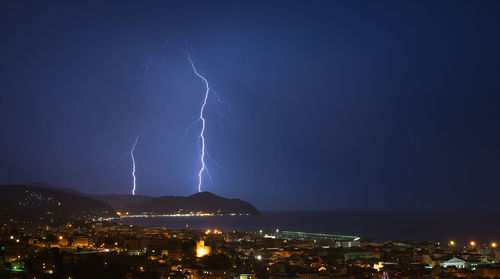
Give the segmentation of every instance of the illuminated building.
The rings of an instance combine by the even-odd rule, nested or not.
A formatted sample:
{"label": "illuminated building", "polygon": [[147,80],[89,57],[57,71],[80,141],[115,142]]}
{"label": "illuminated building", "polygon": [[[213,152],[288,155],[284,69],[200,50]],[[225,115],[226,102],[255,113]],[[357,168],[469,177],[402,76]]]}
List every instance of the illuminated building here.
{"label": "illuminated building", "polygon": [[200,240],[196,242],[196,253],[197,257],[202,257],[210,254],[211,250],[212,249],[208,246],[205,246],[204,241],[205,240]]}
{"label": "illuminated building", "polygon": [[59,246],[62,247],[67,247],[69,243],[68,244],[68,239],[64,238],[63,236],[59,236]]}
{"label": "illuminated building", "polygon": [[442,263],[442,266],[445,268],[453,266],[457,268],[465,268],[465,261],[462,260],[455,257],[453,257],[453,258],[449,260]]}
{"label": "illuminated building", "polygon": [[16,261],[11,262],[11,270],[17,272],[23,271],[25,267],[25,263],[24,262],[19,260],[14,260]]}
{"label": "illuminated building", "polygon": [[75,247],[88,247],[90,243],[90,240],[88,236],[86,235],[80,234],[76,234],[78,235],[74,235],[73,238],[72,246]]}

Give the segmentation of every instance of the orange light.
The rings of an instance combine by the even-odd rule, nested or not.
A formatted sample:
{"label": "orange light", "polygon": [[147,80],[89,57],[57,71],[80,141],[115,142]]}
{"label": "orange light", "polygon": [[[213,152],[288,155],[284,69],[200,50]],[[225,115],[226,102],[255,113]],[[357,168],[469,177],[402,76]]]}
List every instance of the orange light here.
{"label": "orange light", "polygon": [[197,252],[197,257],[202,257],[208,254],[207,253],[207,252],[205,248],[201,247],[199,248],[198,248],[196,252]]}
{"label": "orange light", "polygon": [[62,240],[63,238],[63,236],[59,236],[59,240]]}
{"label": "orange light", "polygon": [[449,242],[450,247],[451,246],[454,246],[455,244],[455,242],[453,240]]}
{"label": "orange light", "polygon": [[198,240],[196,244],[196,251],[197,257],[202,257],[207,255],[210,254],[210,247],[205,246],[204,241],[205,240]]}
{"label": "orange light", "polygon": [[475,241],[471,241],[470,244],[470,246],[474,247],[476,244],[476,242]]}
{"label": "orange light", "polygon": [[496,242],[492,242],[491,245],[492,248],[496,248],[497,247],[497,243]]}

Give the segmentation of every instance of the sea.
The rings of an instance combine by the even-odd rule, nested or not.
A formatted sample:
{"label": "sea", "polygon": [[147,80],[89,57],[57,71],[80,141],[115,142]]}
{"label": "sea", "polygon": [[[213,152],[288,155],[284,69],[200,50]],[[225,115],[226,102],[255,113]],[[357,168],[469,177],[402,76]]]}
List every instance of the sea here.
{"label": "sea", "polygon": [[142,226],[155,226],[173,229],[211,230],[216,229],[224,231],[256,232],[260,230],[282,230],[339,234],[361,236],[374,241],[422,241],[445,242],[452,240],[466,243],[472,241],[488,243],[492,241],[500,241],[500,211],[474,210],[439,211],[395,210],[388,210],[386,211],[275,211],[264,211],[261,215],[241,216],[203,216],[181,217],[145,217],[123,218],[118,221],[123,224]]}

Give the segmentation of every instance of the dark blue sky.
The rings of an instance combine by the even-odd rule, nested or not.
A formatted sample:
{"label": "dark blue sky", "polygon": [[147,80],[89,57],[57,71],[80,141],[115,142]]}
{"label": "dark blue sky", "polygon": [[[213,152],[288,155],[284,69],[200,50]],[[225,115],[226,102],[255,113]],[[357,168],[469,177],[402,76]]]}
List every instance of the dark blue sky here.
{"label": "dark blue sky", "polygon": [[178,44],[187,41],[198,69],[231,106],[224,109],[234,124],[219,118],[212,99],[207,108],[207,146],[210,154],[224,169],[208,162],[214,182],[206,182],[204,189],[223,196],[243,198],[263,209],[419,208],[497,208],[500,189],[500,7],[499,1],[226,1],[115,1],[77,2],[3,1],[0,7],[0,155],[0,183],[17,183],[44,181],[59,187],[70,187],[89,193],[130,193],[130,161],[127,156],[136,136],[141,135],[136,149],[138,193],[150,195],[188,195],[196,191],[199,156],[195,142],[196,128],[185,138],[185,128],[196,119],[203,96],[203,84],[194,75]]}

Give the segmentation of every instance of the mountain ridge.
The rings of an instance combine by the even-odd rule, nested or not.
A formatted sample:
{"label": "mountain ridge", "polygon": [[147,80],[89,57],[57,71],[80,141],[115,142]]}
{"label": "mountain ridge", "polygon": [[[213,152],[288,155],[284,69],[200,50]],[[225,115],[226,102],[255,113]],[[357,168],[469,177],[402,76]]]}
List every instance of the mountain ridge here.
{"label": "mountain ridge", "polygon": [[7,185],[0,185],[0,220],[4,222],[9,222],[12,220],[25,223],[32,223],[37,222],[49,224],[57,224],[72,220],[81,220],[94,217],[110,217],[115,215],[114,210],[109,204],[92,199],[84,196],[57,190],[29,185],[23,185],[9,184]]}
{"label": "mountain ridge", "polygon": [[[70,188],[58,188],[43,182],[38,183],[34,183],[11,185],[0,185],[0,196],[9,196],[9,192],[5,189],[15,189],[15,187],[27,189],[30,187],[35,190],[38,189],[44,191],[49,191],[51,195],[61,196],[81,202],[83,197],[87,201],[92,205],[98,207],[103,207],[108,206],[108,210],[111,208],[113,212],[120,211],[126,211],[135,214],[140,214],[144,213],[153,214],[173,214],[181,212],[200,212],[218,214],[224,215],[228,214],[249,215],[256,215],[260,214],[259,210],[250,203],[237,198],[228,198],[222,197],[210,192],[201,192],[192,194],[188,196],[178,196],[168,195],[156,197],[140,195],[102,194],[86,194]],[[19,195],[17,200],[19,203]]]}
{"label": "mountain ridge", "polygon": [[157,197],[140,204],[127,207],[127,211],[135,213],[162,214],[169,214],[193,212],[200,212],[220,214],[225,215],[227,214],[260,215],[260,213],[254,205],[240,199],[235,199],[225,198],[209,192],[200,192],[187,196],[165,196]]}

